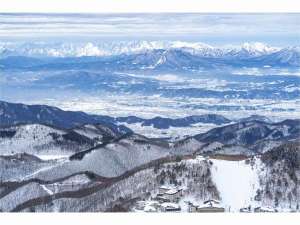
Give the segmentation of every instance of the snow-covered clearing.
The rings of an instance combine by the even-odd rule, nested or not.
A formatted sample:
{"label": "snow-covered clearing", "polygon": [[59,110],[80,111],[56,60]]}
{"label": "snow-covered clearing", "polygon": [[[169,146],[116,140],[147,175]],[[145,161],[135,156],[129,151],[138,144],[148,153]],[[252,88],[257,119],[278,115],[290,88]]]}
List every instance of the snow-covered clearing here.
{"label": "snow-covered clearing", "polygon": [[42,160],[47,160],[45,161],[49,160],[62,159],[69,157],[69,155],[35,155]]}
{"label": "snow-covered clearing", "polygon": [[192,136],[197,134],[206,132],[211,129],[217,127],[218,127],[218,125],[205,123],[200,123],[194,124],[190,126],[184,127],[172,127],[172,126],[167,129],[162,129],[156,128],[152,126],[142,126],[142,123],[131,123],[133,124],[122,122],[124,123],[120,123],[117,125],[124,125],[131,129],[137,133],[152,138],[170,138],[171,140],[172,141],[181,139],[188,136]]}
{"label": "snow-covered clearing", "polygon": [[225,207],[226,211],[230,211],[237,212],[240,208],[247,207],[253,204],[255,193],[259,186],[258,170],[255,165],[253,169],[250,164],[246,164],[245,160],[241,161],[232,161],[212,159],[213,164],[212,169],[212,177],[220,193],[222,203]]}
{"label": "snow-covered clearing", "polygon": [[53,168],[62,164],[68,160],[64,158],[60,158],[62,159],[58,159],[56,164],[55,162],[53,165],[43,167],[28,175],[23,178],[23,180],[32,178],[37,174],[41,172],[48,171],[46,170],[51,170]]}

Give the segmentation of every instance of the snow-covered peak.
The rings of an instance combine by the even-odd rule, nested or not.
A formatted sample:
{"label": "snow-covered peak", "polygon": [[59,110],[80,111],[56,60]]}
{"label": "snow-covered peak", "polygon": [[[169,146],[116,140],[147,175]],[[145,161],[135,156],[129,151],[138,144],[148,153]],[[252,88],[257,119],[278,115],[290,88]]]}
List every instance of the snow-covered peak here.
{"label": "snow-covered peak", "polygon": [[167,44],[167,43],[159,41],[133,41],[131,42],[126,42],[116,43],[114,47],[113,48],[115,53],[134,53],[143,52],[151,50],[160,49],[164,49],[168,47]]}
{"label": "snow-covered peak", "polygon": [[280,61],[281,63],[285,63],[296,66],[300,66],[300,46],[295,46],[293,47],[288,47],[283,49],[279,51],[274,54],[273,53],[273,57]]}
{"label": "snow-covered peak", "polygon": [[215,48],[211,46],[204,43],[198,42],[187,42],[177,41],[173,41],[175,42],[171,42],[171,47],[174,48],[192,48],[196,50],[205,49],[211,49]]}
{"label": "snow-covered peak", "polygon": [[251,43],[247,42],[243,44],[242,43],[241,49],[246,51],[250,53],[252,55],[256,55],[254,56],[265,54],[269,54],[278,51],[279,49],[275,47],[271,47],[262,43],[258,42]]}
{"label": "snow-covered peak", "polygon": [[288,47],[281,50],[280,52],[289,52],[291,54],[300,54],[300,46],[290,46],[292,47]]}
{"label": "snow-covered peak", "polygon": [[58,57],[71,57],[94,56],[104,56],[126,54],[133,54],[142,53],[154,50],[162,49],[165,50],[178,49],[194,55],[198,55],[206,57],[219,57],[228,55],[243,56],[258,56],[266,54],[270,54],[280,50],[279,48],[271,47],[262,43],[257,42],[253,43],[245,43],[241,46],[223,47],[215,47],[204,43],[198,42],[170,41],[151,41],[140,40],[136,41],[123,41],[101,42],[73,43],[48,43],[42,42],[22,43],[0,42],[0,56],[11,56],[9,55],[17,56]]}
{"label": "snow-covered peak", "polygon": [[109,54],[109,53],[99,48],[92,43],[88,42],[90,43],[88,43],[84,46],[82,48],[78,48],[77,50],[77,54],[76,55],[80,57],[81,56],[101,56]]}

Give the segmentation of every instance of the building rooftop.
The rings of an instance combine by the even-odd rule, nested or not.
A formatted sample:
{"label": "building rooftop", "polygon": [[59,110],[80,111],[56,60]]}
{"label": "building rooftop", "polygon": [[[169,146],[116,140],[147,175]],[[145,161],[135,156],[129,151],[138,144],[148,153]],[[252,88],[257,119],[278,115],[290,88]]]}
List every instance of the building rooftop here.
{"label": "building rooftop", "polygon": [[275,212],[276,210],[274,208],[267,206],[263,207],[256,207],[259,209],[263,211],[271,212]]}
{"label": "building rooftop", "polygon": [[181,209],[180,208],[180,206],[179,205],[175,203],[165,202],[166,203],[162,203],[161,206],[165,208]]}
{"label": "building rooftop", "polygon": [[156,212],[157,211],[156,208],[150,205],[146,205],[144,209],[145,212]]}
{"label": "building rooftop", "polygon": [[213,201],[208,201],[210,202],[203,203],[203,204],[198,206],[198,208],[205,208],[210,207],[219,208],[223,208],[220,204]]}
{"label": "building rooftop", "polygon": [[172,188],[164,185],[159,187],[160,189],[164,189],[168,190]]}
{"label": "building rooftop", "polygon": [[211,203],[212,204],[220,204],[220,201],[214,199],[210,199],[203,202],[205,204]]}
{"label": "building rooftop", "polygon": [[172,195],[177,193],[181,190],[174,189],[170,189],[170,190],[165,192],[165,194],[170,195]]}

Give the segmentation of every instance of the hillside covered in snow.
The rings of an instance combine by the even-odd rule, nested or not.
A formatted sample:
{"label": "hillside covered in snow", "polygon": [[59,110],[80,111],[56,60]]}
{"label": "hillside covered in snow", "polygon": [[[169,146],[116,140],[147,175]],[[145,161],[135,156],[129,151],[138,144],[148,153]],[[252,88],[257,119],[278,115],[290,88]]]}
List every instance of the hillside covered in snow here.
{"label": "hillside covered in snow", "polygon": [[0,13],[0,212],[86,212],[227,213],[231,212],[252,213],[300,212],[300,64],[299,28],[300,14],[294,13],[109,13],[102,14],[68,13]]}
{"label": "hillside covered in snow", "polygon": [[[163,138],[151,138],[132,132],[123,133],[116,128],[119,120],[134,123],[143,119],[136,117],[111,118],[110,123],[100,124],[94,123],[68,128],[61,128],[46,124],[32,123],[4,126],[0,130],[0,144],[1,148],[0,163],[0,211],[48,212],[109,211],[153,211],[162,212],[170,210],[188,212],[199,211],[252,212],[299,211],[299,139],[300,135],[299,120],[286,120],[279,122],[272,122],[264,117],[254,116],[235,121],[228,121],[223,117],[204,115],[192,119],[212,119],[216,122],[224,120],[225,124],[196,135],[177,140],[170,140]],[[189,120],[185,119],[177,120],[162,118],[158,120],[171,125],[188,126]],[[153,125],[157,120],[143,120]],[[32,110],[30,116],[36,118]],[[61,111],[64,116],[69,112]],[[86,113],[86,118],[91,117]]]}

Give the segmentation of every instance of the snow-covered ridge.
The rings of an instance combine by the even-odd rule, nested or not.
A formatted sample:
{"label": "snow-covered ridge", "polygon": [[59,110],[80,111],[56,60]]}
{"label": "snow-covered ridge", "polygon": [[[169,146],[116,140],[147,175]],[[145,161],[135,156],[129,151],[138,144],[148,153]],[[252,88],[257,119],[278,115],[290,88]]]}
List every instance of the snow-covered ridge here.
{"label": "snow-covered ridge", "polygon": [[280,48],[276,47],[272,47],[259,42],[250,43],[246,42],[241,46],[241,50],[242,49],[248,52],[254,54],[252,55],[257,55],[268,54],[276,52],[280,50]]}
{"label": "snow-covered ridge", "polygon": [[152,50],[165,49],[163,50],[176,49],[183,50],[192,54],[211,57],[215,57],[235,55],[260,56],[273,53],[281,50],[281,48],[269,46],[265,44],[257,42],[253,43],[245,43],[240,46],[230,46],[216,47],[208,45],[204,43],[198,42],[168,41],[120,41],[118,42],[98,42],[76,43],[52,43],[40,42],[24,43],[0,42],[0,55],[5,56],[17,55],[26,56],[62,57],[71,57],[94,56],[107,56],[123,54],[130,54],[146,52]]}

